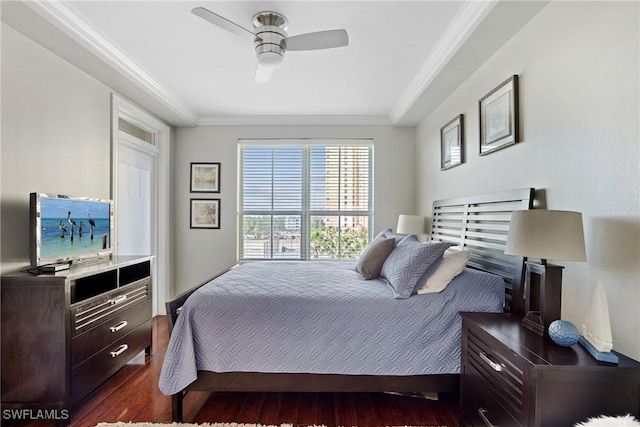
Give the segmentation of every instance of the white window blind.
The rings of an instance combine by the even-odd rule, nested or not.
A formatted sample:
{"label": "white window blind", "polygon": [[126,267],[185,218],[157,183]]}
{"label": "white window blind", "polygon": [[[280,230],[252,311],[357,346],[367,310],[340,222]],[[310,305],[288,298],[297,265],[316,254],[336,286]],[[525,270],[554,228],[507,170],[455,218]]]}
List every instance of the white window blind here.
{"label": "white window blind", "polygon": [[263,259],[349,259],[358,257],[369,241],[372,215],[372,144],[359,141],[350,145],[348,141],[338,144],[331,141],[309,143],[304,141],[278,144],[273,141],[265,141],[261,143],[239,141],[239,258],[243,260]]}

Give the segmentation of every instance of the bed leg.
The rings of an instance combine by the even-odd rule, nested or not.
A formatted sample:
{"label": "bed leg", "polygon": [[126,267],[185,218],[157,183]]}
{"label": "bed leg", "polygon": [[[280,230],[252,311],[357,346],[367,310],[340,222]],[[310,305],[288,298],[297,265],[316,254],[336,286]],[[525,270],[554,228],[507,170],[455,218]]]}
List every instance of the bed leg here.
{"label": "bed leg", "polygon": [[183,422],[183,404],[185,392],[181,391],[172,395],[172,422]]}

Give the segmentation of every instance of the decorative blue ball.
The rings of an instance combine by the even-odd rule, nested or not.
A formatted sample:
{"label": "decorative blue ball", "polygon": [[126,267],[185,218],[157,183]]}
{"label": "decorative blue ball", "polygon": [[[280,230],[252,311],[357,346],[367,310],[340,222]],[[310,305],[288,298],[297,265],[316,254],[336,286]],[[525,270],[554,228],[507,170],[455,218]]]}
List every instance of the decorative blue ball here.
{"label": "decorative blue ball", "polygon": [[548,331],[550,338],[557,344],[561,346],[571,346],[577,343],[579,339],[579,334],[578,330],[575,325],[568,321],[564,320],[557,320],[552,322],[549,326]]}

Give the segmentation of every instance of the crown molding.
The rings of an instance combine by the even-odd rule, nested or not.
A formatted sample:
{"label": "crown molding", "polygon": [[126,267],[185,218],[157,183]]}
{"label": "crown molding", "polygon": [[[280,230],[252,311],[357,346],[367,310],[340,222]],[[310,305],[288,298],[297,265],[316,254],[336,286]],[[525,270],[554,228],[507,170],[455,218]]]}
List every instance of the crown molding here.
{"label": "crown molding", "polygon": [[280,116],[208,116],[202,117],[181,99],[172,93],[151,75],[145,71],[98,30],[78,15],[69,4],[69,1],[53,1],[40,0],[22,2],[100,60],[115,70],[136,87],[143,91],[178,118],[178,126],[215,125],[290,125],[377,126],[381,125],[403,126],[403,119],[438,76],[447,63],[500,0],[465,1],[462,7],[414,78],[398,99],[388,116],[298,116],[294,115]]}
{"label": "crown molding", "polygon": [[240,126],[274,125],[285,126],[390,126],[391,122],[388,116],[351,116],[347,115],[343,116],[331,115],[275,115],[271,116],[265,115],[259,116],[216,116],[202,117],[197,121],[197,125]]}
{"label": "crown molding", "polygon": [[440,73],[443,68],[477,27],[497,4],[497,0],[484,1],[471,1],[465,2],[443,34],[434,48],[421,67],[417,74],[400,96],[390,113],[390,120],[393,125],[397,125],[403,117]]}
{"label": "crown molding", "polygon": [[198,114],[189,107],[184,101],[173,94],[153,77],[145,71],[108,39],[96,29],[80,17],[68,6],[62,1],[25,1],[24,4],[58,28],[105,63],[117,71],[131,82],[144,91],[188,123],[195,125],[198,119]]}

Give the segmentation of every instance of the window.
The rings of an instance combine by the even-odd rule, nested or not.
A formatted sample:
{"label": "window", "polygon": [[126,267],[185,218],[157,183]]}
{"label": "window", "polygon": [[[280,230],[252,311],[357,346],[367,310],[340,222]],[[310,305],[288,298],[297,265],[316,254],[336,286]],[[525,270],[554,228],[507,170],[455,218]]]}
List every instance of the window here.
{"label": "window", "polygon": [[135,124],[123,118],[119,117],[118,120],[118,129],[123,132],[127,134],[135,137],[138,139],[153,145],[155,145],[155,137],[154,133],[150,132]]}
{"label": "window", "polygon": [[338,141],[257,141],[240,140],[239,145],[239,259],[246,260],[283,259],[296,260],[325,259],[352,259],[358,257],[369,241],[372,216],[372,144],[370,140]]}

